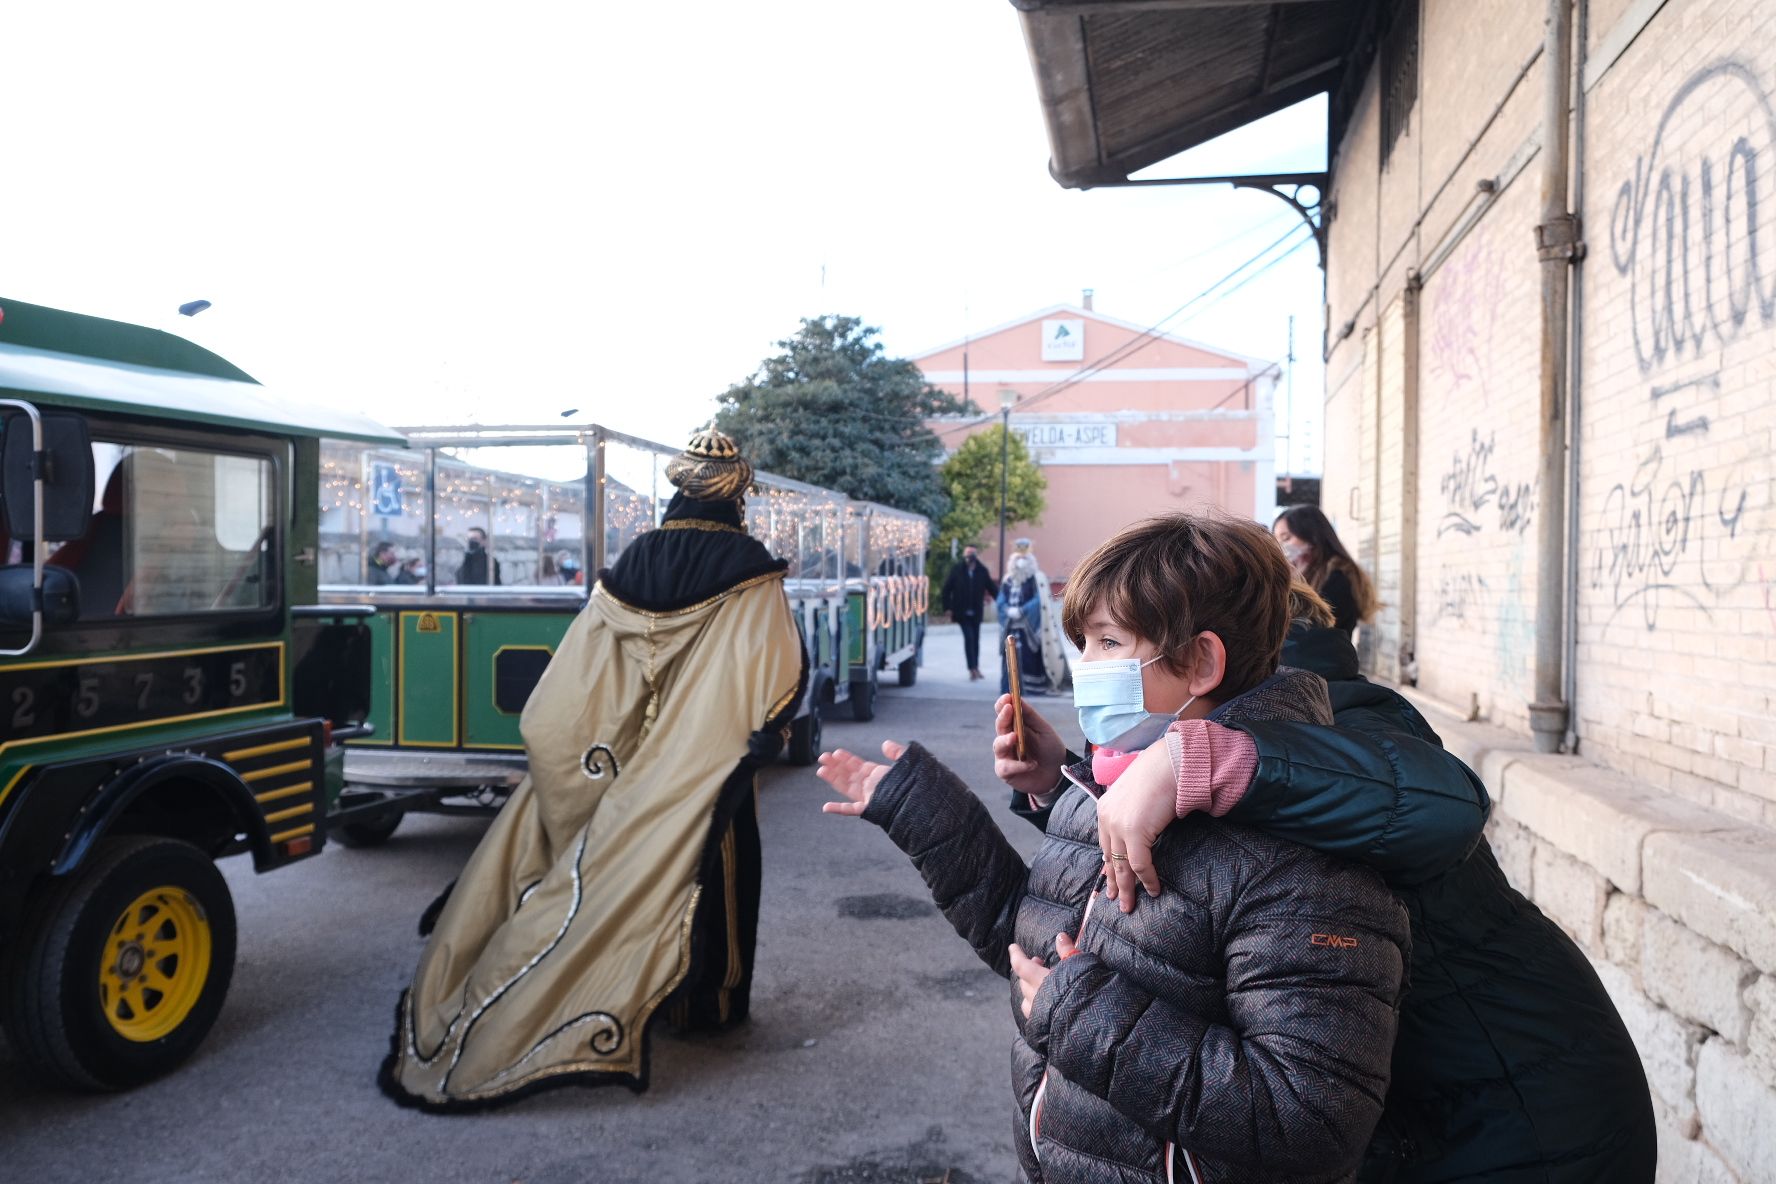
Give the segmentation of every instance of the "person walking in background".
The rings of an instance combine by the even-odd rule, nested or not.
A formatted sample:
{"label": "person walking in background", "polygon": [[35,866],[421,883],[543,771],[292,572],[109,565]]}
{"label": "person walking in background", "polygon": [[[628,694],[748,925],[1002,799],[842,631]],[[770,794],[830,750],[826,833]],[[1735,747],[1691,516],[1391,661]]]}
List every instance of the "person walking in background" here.
{"label": "person walking in background", "polygon": [[1046,693],[1047,680],[1041,638],[1044,617],[1041,588],[1033,557],[1025,551],[1014,555],[1002,582],[996,601],[1001,628],[1001,694],[1010,692],[1010,672],[1005,662],[1004,637],[1015,638],[1018,649],[1020,695],[1042,695]]}
{"label": "person walking in background", "polygon": [[463,561],[458,570],[456,583],[466,585],[497,585],[501,584],[500,565],[496,559],[491,559],[486,550],[487,534],[481,527],[470,527],[467,533],[467,550]]}
{"label": "person walking in background", "polygon": [[1027,556],[1034,572],[1040,600],[1044,607],[1040,624],[1036,631],[1049,690],[1060,693],[1071,683],[1067,655],[1058,613],[1051,610],[1056,606],[1052,594],[1053,584],[1033,549],[1032,541],[1026,537],[1014,541],[1014,554],[1021,556]]}
{"label": "person walking in background", "polygon": [[1373,587],[1367,576],[1341,543],[1331,522],[1317,506],[1301,505],[1285,509],[1274,522],[1273,532],[1294,568],[1333,610],[1336,628],[1351,636],[1359,624],[1372,618],[1379,606]]}
{"label": "person walking in background", "polygon": [[962,629],[966,661],[971,681],[984,678],[979,668],[979,637],[984,601],[997,595],[999,587],[979,560],[977,547],[968,546],[963,549],[963,562],[953,567],[946,579],[942,595],[942,607]]}

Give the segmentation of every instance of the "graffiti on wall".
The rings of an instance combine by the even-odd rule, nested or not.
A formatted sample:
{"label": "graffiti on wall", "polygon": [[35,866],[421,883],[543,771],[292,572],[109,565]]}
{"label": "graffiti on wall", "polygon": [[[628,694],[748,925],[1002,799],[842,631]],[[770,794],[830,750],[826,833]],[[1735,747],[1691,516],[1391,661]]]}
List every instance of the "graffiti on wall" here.
{"label": "graffiti on wall", "polygon": [[1728,595],[1748,582],[1756,533],[1750,521],[1768,501],[1768,463],[1750,432],[1716,445],[1724,368],[1731,348],[1776,324],[1776,108],[1750,68],[1728,60],[1698,69],[1677,88],[1616,195],[1609,228],[1615,271],[1627,280],[1625,295],[1636,362],[1650,389],[1633,463],[1609,488],[1592,541],[1590,585],[1608,595],[1612,623],[1632,604],[1645,630],[1659,629],[1662,609],[1684,603],[1710,617]]}
{"label": "graffiti on wall", "polygon": [[1491,520],[1501,532],[1523,535],[1532,521],[1536,502],[1536,485],[1523,482],[1501,482],[1491,471],[1496,445],[1496,433],[1490,433],[1482,440],[1479,430],[1474,428],[1467,449],[1457,451],[1439,481],[1439,490],[1444,499],[1444,510],[1437,529],[1438,538],[1450,533],[1473,535],[1481,532]]}
{"label": "graffiti on wall", "polygon": [[1633,341],[1640,370],[1647,375],[1669,362],[1696,358],[1776,321],[1776,194],[1770,193],[1772,163],[1776,161],[1776,109],[1750,68],[1729,60],[1711,65],[1688,77],[1669,101],[1646,149],[1618,190],[1611,216],[1610,241],[1615,268],[1628,279]]}
{"label": "graffiti on wall", "polygon": [[1713,603],[1696,589],[1717,598],[1742,583],[1744,564],[1733,555],[1749,501],[1749,488],[1737,475],[1667,464],[1663,445],[1655,443],[1627,480],[1614,484],[1606,498],[1594,563],[1592,587],[1609,589],[1615,612],[1637,603],[1647,630],[1656,630],[1662,605],[1681,600],[1711,613]]}
{"label": "graffiti on wall", "polygon": [[1455,570],[1445,567],[1437,573],[1434,583],[1434,605],[1432,623],[1466,623],[1471,609],[1475,608],[1487,599],[1489,590],[1485,574],[1475,570]]}
{"label": "graffiti on wall", "polygon": [[[1437,406],[1462,409],[1462,417],[1445,429],[1444,459],[1433,471],[1427,462],[1424,508],[1426,525],[1434,521],[1437,544],[1424,552],[1428,619],[1438,633],[1462,633],[1469,637],[1455,653],[1479,656],[1473,642],[1483,639],[1491,648],[1496,671],[1507,679],[1518,667],[1523,632],[1510,621],[1510,601],[1537,506],[1533,447],[1514,446],[1508,431],[1502,445],[1495,428],[1514,414],[1522,392],[1517,371],[1523,356],[1509,294],[1524,278],[1510,269],[1527,266],[1493,219],[1482,220],[1426,287],[1424,347],[1428,381],[1434,385]],[[1445,644],[1424,637],[1420,646]],[[1427,478],[1437,472],[1434,494]]]}
{"label": "graffiti on wall", "polygon": [[1503,256],[1493,248],[1491,223],[1483,222],[1472,232],[1471,241],[1443,265],[1435,280],[1439,297],[1430,309],[1425,344],[1432,369],[1441,372],[1441,385],[1472,394],[1481,406],[1489,401],[1485,379],[1494,351],[1494,335],[1500,311],[1507,306]]}

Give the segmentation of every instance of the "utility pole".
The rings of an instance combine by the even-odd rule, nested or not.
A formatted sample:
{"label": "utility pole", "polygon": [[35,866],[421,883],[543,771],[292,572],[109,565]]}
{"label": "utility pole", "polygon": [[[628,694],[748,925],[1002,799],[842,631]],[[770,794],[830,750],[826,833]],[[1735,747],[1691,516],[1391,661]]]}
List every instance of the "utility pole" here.
{"label": "utility pole", "polygon": [[1283,460],[1283,473],[1287,476],[1293,476],[1292,450],[1293,404],[1293,368],[1296,360],[1293,343],[1294,337],[1295,318],[1292,314],[1288,319],[1287,362],[1288,366],[1285,393],[1285,407],[1282,419],[1284,430],[1280,435],[1284,443]]}
{"label": "utility pole", "polygon": [[996,559],[1003,577],[1006,564],[1005,554],[1008,510],[1009,419],[1012,408],[1019,399],[1018,391],[1006,389],[1000,392],[1002,412],[1002,467],[1001,498],[999,512],[999,535]]}

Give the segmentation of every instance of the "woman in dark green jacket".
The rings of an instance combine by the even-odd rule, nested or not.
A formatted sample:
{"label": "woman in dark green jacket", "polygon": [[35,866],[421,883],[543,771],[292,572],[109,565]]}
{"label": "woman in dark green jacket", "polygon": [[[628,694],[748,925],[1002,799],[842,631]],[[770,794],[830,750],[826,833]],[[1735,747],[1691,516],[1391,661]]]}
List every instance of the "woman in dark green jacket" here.
{"label": "woman in dark green jacket", "polygon": [[[1153,822],[1193,807],[1378,869],[1411,915],[1413,949],[1386,1107],[1359,1179],[1390,1184],[1640,1184],[1654,1180],[1656,1143],[1651,1102],[1639,1056],[1602,984],[1576,944],[1508,883],[1481,831],[1491,805],[1477,776],[1448,752],[1424,718],[1398,694],[1360,678],[1354,651],[1341,633],[1298,623],[1282,663],[1320,673],[1329,682],[1334,727],[1294,723],[1243,723],[1211,733],[1198,721],[1181,722],[1121,777],[1099,806],[1108,869],[1125,871],[1117,894],[1125,911],[1137,907],[1136,877],[1146,872],[1142,834]],[[1002,709],[997,770],[1014,788],[1014,809],[1042,825],[1046,794],[1030,795],[1029,786],[1056,784],[1046,769],[1070,758],[1058,737],[1035,713],[1025,710],[1026,743],[1033,743],[1035,761],[1014,761],[1009,706]]]}

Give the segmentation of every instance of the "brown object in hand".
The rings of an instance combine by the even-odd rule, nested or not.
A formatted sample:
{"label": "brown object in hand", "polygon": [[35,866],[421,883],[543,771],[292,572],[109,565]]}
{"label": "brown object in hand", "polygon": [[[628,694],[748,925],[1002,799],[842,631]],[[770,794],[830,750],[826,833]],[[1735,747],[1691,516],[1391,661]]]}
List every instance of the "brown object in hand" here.
{"label": "brown object in hand", "polygon": [[1027,760],[1024,722],[1021,693],[1017,642],[1014,634],[1007,634],[1004,643],[1009,692],[1011,696],[1017,745],[1016,754],[1018,761]]}

